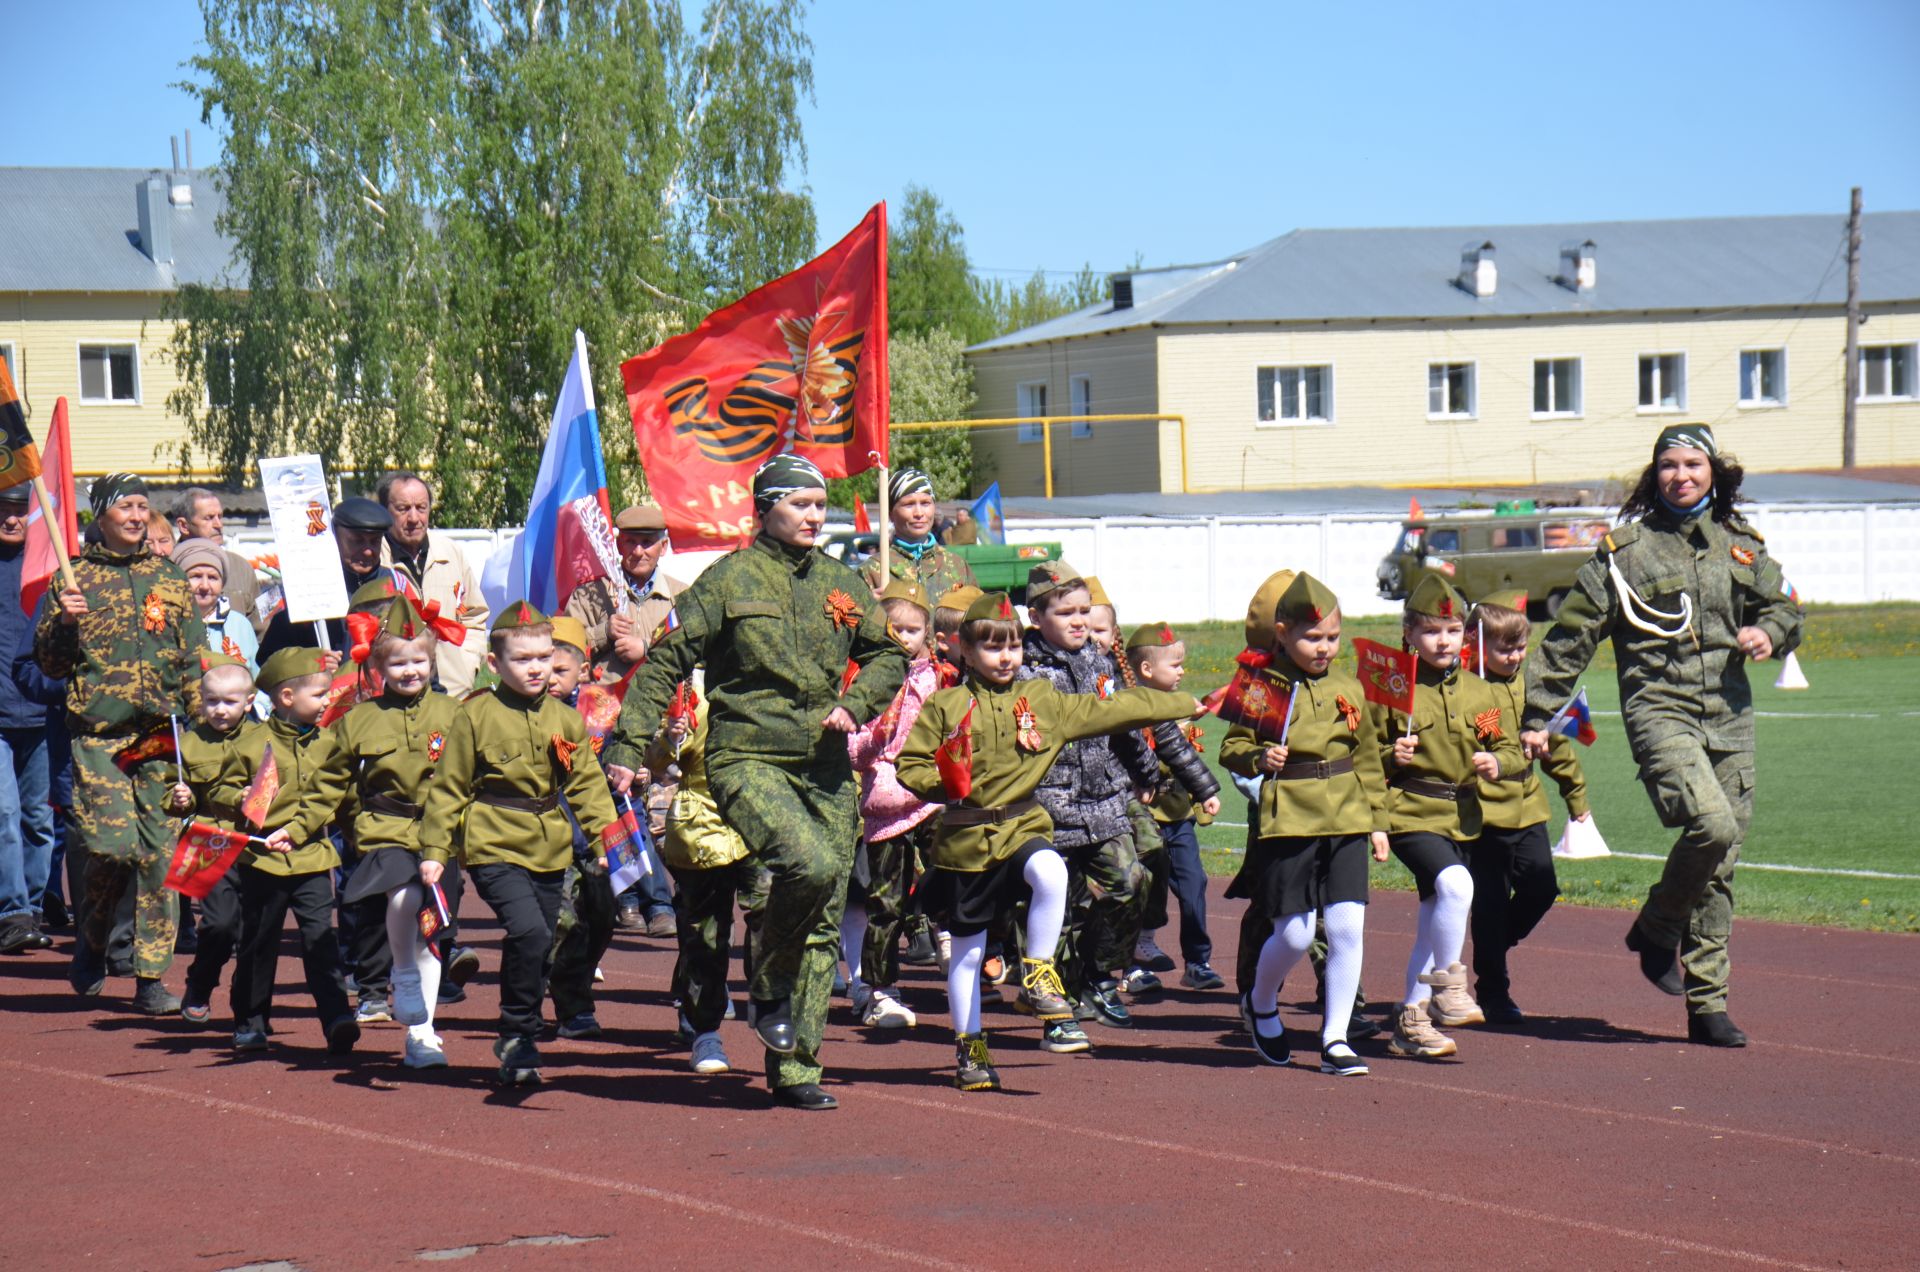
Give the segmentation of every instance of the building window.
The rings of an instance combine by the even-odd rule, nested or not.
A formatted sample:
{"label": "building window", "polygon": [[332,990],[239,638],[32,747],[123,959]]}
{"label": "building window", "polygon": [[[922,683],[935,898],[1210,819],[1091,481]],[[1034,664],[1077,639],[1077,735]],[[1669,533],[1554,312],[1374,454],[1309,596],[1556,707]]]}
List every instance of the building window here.
{"label": "building window", "polygon": [[1257,418],[1260,423],[1330,423],[1332,418],[1332,367],[1323,365],[1263,367],[1257,369]]}
{"label": "building window", "polygon": [[1429,366],[1428,389],[1428,418],[1472,418],[1475,413],[1475,365],[1470,362],[1457,363],[1434,363]]}
{"label": "building window", "polygon": [[[1070,397],[1070,413],[1075,416],[1084,416],[1093,414],[1092,405],[1091,378],[1086,375],[1075,375],[1069,379]],[[1086,438],[1092,435],[1092,425],[1084,421],[1076,421],[1070,427],[1071,438]]]}
{"label": "building window", "polygon": [[130,344],[116,345],[79,345],[80,377],[80,400],[86,403],[135,403],[139,402],[138,357],[137,346]]}
{"label": "building window", "polygon": [[1534,417],[1576,417],[1582,414],[1581,360],[1577,358],[1557,358],[1553,359],[1536,359],[1534,363],[1533,412]]}
{"label": "building window", "polygon": [[1740,357],[1739,404],[1743,407],[1768,407],[1785,405],[1786,399],[1786,355],[1784,349],[1742,350]]}
{"label": "building window", "polygon": [[1686,355],[1679,353],[1641,355],[1638,362],[1639,409],[1643,411],[1678,411],[1686,409]]}
{"label": "building window", "polygon": [[[1018,385],[1016,415],[1023,417],[1044,417],[1047,413],[1047,385],[1044,381]],[[1043,424],[1022,424],[1017,427],[1018,440],[1024,444],[1042,441]]]}
{"label": "building window", "polygon": [[1860,400],[1886,400],[1909,399],[1916,397],[1915,367],[1915,346],[1911,344],[1868,346],[1860,348]]}

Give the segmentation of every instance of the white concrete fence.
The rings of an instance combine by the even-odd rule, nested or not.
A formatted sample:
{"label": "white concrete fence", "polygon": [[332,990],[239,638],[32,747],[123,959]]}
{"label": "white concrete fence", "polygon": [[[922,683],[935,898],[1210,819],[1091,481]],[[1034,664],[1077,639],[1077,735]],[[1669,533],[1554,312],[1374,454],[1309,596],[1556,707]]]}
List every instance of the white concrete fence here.
{"label": "white concrete fence", "polygon": [[[1304,568],[1323,580],[1340,596],[1345,613],[1357,616],[1392,613],[1398,605],[1378,596],[1375,569],[1397,540],[1401,519],[1374,515],[1287,516],[1024,518],[1008,520],[1008,541],[1059,541],[1065,559],[1084,572],[1098,575],[1126,623],[1242,619],[1247,600],[1267,575],[1280,568]],[[1891,504],[1807,504],[1753,505],[1746,510],[1805,602],[1838,603],[1920,599],[1920,502]],[[466,547],[476,576],[505,536],[491,531],[452,530]],[[717,553],[675,553],[661,567],[673,578],[689,583]]]}

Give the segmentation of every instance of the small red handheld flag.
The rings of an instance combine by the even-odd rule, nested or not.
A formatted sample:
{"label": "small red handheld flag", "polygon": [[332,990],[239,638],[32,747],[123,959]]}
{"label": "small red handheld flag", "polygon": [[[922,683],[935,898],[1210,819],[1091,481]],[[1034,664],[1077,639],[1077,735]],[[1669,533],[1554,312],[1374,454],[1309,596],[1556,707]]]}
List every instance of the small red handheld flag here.
{"label": "small red handheld flag", "polygon": [[248,836],[243,831],[230,831],[193,821],[178,840],[165,880],[165,886],[194,899],[205,899],[213,887],[232,865],[248,842]]}
{"label": "small red handheld flag", "polygon": [[853,506],[852,525],[855,533],[864,535],[872,532],[873,527],[864,501],[856,500]]}
{"label": "small red handheld flag", "polygon": [[1409,714],[1413,711],[1415,689],[1416,657],[1412,652],[1395,650],[1365,638],[1355,638],[1353,642],[1358,664],[1357,670],[1366,700]]}
{"label": "small red handheld flag", "polygon": [[975,702],[970,700],[968,708],[955,728],[935,751],[935,761],[948,802],[957,802],[966,798],[971,792],[973,781],[971,768],[973,755],[971,724]]}
{"label": "small red handheld flag", "polygon": [[281,785],[277,769],[277,762],[272,746],[267,743],[261,763],[245,792],[240,807],[244,818],[258,829],[264,829],[267,817]]}
{"label": "small red handheld flag", "polygon": [[1237,667],[1229,684],[1206,699],[1204,704],[1226,722],[1251,729],[1262,740],[1276,744],[1283,743],[1292,699],[1285,682],[1267,670],[1272,656],[1265,651],[1248,649],[1236,658]]}

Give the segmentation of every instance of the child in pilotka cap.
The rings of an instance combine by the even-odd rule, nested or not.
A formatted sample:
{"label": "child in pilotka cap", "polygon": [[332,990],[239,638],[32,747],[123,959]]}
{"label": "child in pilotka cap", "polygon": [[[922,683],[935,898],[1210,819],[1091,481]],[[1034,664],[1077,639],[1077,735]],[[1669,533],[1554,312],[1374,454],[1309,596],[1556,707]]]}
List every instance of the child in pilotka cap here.
{"label": "child in pilotka cap", "polygon": [[[200,717],[181,737],[181,765],[186,781],[174,787],[168,810],[176,814],[192,814],[196,821],[228,831],[245,830],[240,804],[262,756],[266,726],[252,717],[254,678],[243,660],[223,653],[201,652]],[[203,1025],[210,1019],[212,995],[240,940],[241,920],[237,870],[229,869],[201,901],[196,953],[187,973],[181,1016],[192,1025]]]}
{"label": "child in pilotka cap", "polygon": [[1088,575],[1083,580],[1087,587],[1090,605],[1087,621],[1089,643],[1101,652],[1117,659],[1119,655],[1117,615],[1116,609],[1097,576]]}
{"label": "child in pilotka cap", "polygon": [[445,1066],[442,1042],[432,1026],[442,971],[437,952],[422,938],[417,920],[425,899],[419,875],[419,837],[424,797],[444,752],[459,704],[433,687],[440,641],[459,642],[465,629],[451,622],[452,636],[430,623],[408,595],[394,595],[379,615],[377,628],[365,642],[356,629],[354,652],[380,693],[348,710],[330,729],[334,744],[317,767],[300,815],[304,833],[321,834],[336,818],[360,857],[342,892],[343,908],[355,911],[353,958],[363,993],[391,988],[391,1017],[407,1028],[401,1060],[411,1069]]}
{"label": "child in pilotka cap", "polygon": [[900,783],[923,799],[946,802],[933,838],[931,871],[921,885],[933,909],[944,914],[954,939],[947,988],[958,1047],[954,1084],[964,1091],[1000,1088],[982,1027],[980,974],[988,928],[1023,900],[1028,902],[1020,1009],[1039,1017],[1048,1028],[1072,1023],[1072,1010],[1051,955],[1059,941],[1067,903],[1068,867],[1050,841],[1054,823],[1036,795],[1065,747],[1076,740],[1193,716],[1199,705],[1189,696],[1142,688],[1106,694],[1060,692],[1049,679],[1015,679],[1023,660],[1022,631],[1005,593],[989,593],[968,608],[958,645],[969,670],[966,684],[937,692],[925,703],[896,762]]}
{"label": "child in pilotka cap", "polygon": [[930,611],[923,588],[909,579],[892,579],[879,595],[891,632],[911,661],[902,685],[887,710],[848,736],[849,754],[854,770],[862,775],[861,811],[866,832],[856,854],[841,934],[853,1005],[867,1027],[910,1028],[918,1022],[913,1012],[900,1000],[897,990],[900,939],[905,926],[917,861],[930,843],[936,807],[899,785],[894,763],[925,700],[940,687],[930,651]]}
{"label": "child in pilotka cap", "polygon": [[[615,924],[615,899],[600,845],[572,820],[572,862],[567,868],[551,951],[547,987],[554,1006],[559,1037],[569,1039],[601,1036],[592,990],[597,967],[611,942]],[[578,709],[582,681],[589,668],[587,627],[578,619],[565,614],[553,616],[554,656],[547,694],[569,708]]]}
{"label": "child in pilotka cap", "polygon": [[1241,1013],[1261,1061],[1282,1066],[1290,1058],[1276,999],[1287,974],[1309,950],[1319,916],[1324,918],[1328,944],[1320,1051],[1320,1071],[1341,1076],[1366,1075],[1367,1069],[1348,1043],[1347,1035],[1361,975],[1369,845],[1378,860],[1386,859],[1385,788],[1378,738],[1357,676],[1332,666],[1341,638],[1341,616],[1335,595],[1309,574],[1294,576],[1274,607],[1272,653],[1257,684],[1283,723],[1280,738],[1235,723],[1221,744],[1221,762],[1237,775],[1261,780],[1253,840],[1227,896],[1246,897],[1271,925],[1258,951],[1251,988],[1241,994]]}
{"label": "child in pilotka cap", "polygon": [[[1138,733],[1127,731],[1111,737],[1093,735],[1067,746],[1036,792],[1054,824],[1052,841],[1062,852],[1076,881],[1061,958],[1061,975],[1080,1016],[1116,1027],[1132,1027],[1131,1013],[1120,998],[1116,972],[1131,962],[1145,896],[1146,875],[1138,864],[1127,806],[1133,790],[1151,787],[1157,775],[1155,763]],[[1089,644],[1090,589],[1066,562],[1050,562],[1031,570],[1027,593],[1031,626],[1025,634],[1020,679],[1047,679],[1062,693],[1111,698],[1119,687],[1117,663]],[[1089,1045],[1083,1031],[1070,1023],[1049,1028],[1042,1045],[1053,1051],[1085,1051]]]}
{"label": "child in pilotka cap", "polygon": [[456,852],[477,890],[503,926],[499,1036],[494,1048],[501,1083],[536,1084],[541,1080],[536,1039],[541,1023],[542,980],[567,866],[572,857],[572,825],[556,815],[563,796],[588,837],[597,838],[617,820],[607,783],[580,716],[546,694],[554,656],[553,626],[547,617],[524,600],[507,605],[491,627],[487,664],[500,683],[463,701],[453,723],[435,782],[430,786],[420,833],[422,883],[434,884]]}
{"label": "child in pilotka cap", "polygon": [[963,585],[938,597],[933,612],[933,650],[942,687],[949,687],[964,680],[965,669],[957,648],[957,635],[966,610],[984,593],[973,585]]}
{"label": "child in pilotka cap", "polygon": [[[300,816],[318,774],[331,763],[336,740],[332,732],[318,728],[333,680],[333,658],[316,648],[286,647],[272,654],[261,668],[257,683],[269,694],[274,710],[260,740],[270,746],[279,785],[264,818],[264,843],[250,844],[235,866],[241,909],[241,935],[232,989],[236,1026],[234,1046],[241,1053],[266,1049],[284,919],[291,909],[299,930],[305,975],[331,1053],[349,1052],[361,1033],[348,1003],[333,922],[334,895],[332,872],[341,860],[323,825],[313,826]],[[266,762],[262,755],[254,757],[256,767]]]}
{"label": "child in pilotka cap", "polygon": [[[1210,820],[1220,812],[1220,784],[1200,755],[1201,743],[1198,727],[1163,722],[1146,734],[1157,764],[1157,781],[1147,805],[1156,829],[1162,876],[1177,899],[1180,916],[1180,942],[1185,967],[1181,984],[1194,989],[1219,989],[1225,983],[1210,966],[1211,944],[1206,921],[1206,875],[1202,865],[1196,831],[1196,814]],[[1138,628],[1126,639],[1125,666],[1135,684],[1168,691],[1179,690],[1184,679],[1185,644],[1167,623],[1153,623]],[[1142,858],[1151,875],[1155,869],[1142,851]],[[1144,931],[1135,951],[1146,943]]]}
{"label": "child in pilotka cap", "polygon": [[1502,725],[1500,705],[1485,682],[1459,665],[1468,605],[1458,591],[1438,575],[1427,575],[1405,601],[1402,638],[1418,660],[1411,720],[1369,703],[1371,726],[1380,740],[1388,787],[1386,809],[1392,852],[1413,875],[1421,897],[1418,926],[1407,965],[1404,1000],[1389,1045],[1396,1054],[1428,1059],[1456,1054],[1457,1045],[1437,1028],[1479,1023],[1485,1018],[1467,988],[1465,967],[1460,963],[1474,891],[1465,847],[1482,832],[1479,783],[1519,772],[1524,764],[1514,733]]}
{"label": "child in pilotka cap", "polygon": [[[1550,909],[1559,892],[1547,827],[1551,808],[1533,764],[1496,781],[1480,780],[1478,791],[1483,831],[1468,847],[1468,865],[1475,884],[1471,923],[1477,999],[1488,1021],[1498,1024],[1518,1023],[1524,1016],[1512,997],[1507,965],[1508,951],[1526,937]],[[1478,638],[1488,684],[1500,707],[1502,730],[1517,738],[1527,692],[1522,671],[1531,632],[1524,592],[1501,592],[1480,600],[1468,617],[1468,627]],[[1571,819],[1586,821],[1591,818],[1582,766],[1568,737],[1554,735],[1544,767],[1556,783]]]}

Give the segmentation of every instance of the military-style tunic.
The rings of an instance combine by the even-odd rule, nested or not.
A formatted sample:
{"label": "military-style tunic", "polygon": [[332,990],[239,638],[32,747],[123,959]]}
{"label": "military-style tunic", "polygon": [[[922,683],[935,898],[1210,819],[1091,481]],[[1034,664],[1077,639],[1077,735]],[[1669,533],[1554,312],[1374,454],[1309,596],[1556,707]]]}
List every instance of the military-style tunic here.
{"label": "military-style tunic", "polygon": [[[294,723],[274,716],[264,724],[262,742],[272,746],[280,785],[259,835],[264,837],[277,829],[286,828],[296,847],[290,853],[275,853],[258,844],[249,844],[239,862],[267,874],[287,876],[319,873],[341,865],[339,855],[325,832],[326,822],[312,828],[301,817],[303,803],[310,800],[317,774],[336,762],[337,741],[332,731]],[[249,782],[263,759],[263,751],[250,755]]]}
{"label": "military-style tunic", "polygon": [[627,676],[634,666],[614,651],[610,618],[624,607],[646,645],[654,644],[684,588],[657,570],[650,580],[651,586],[644,596],[636,596],[628,579],[595,578],[581,585],[570,595],[564,613],[578,619],[586,629],[595,673],[601,683],[616,683]]}
{"label": "military-style tunic", "polygon": [[[1476,838],[1483,827],[1477,779],[1471,756],[1484,750],[1497,756],[1502,774],[1519,773],[1525,762],[1515,734],[1501,723],[1499,702],[1485,681],[1457,666],[1443,674],[1421,661],[1417,673],[1412,727],[1420,742],[1410,765],[1398,767],[1392,756],[1394,742],[1405,733],[1405,716],[1369,702],[1367,710],[1387,781],[1386,828],[1390,833],[1429,832],[1462,843]],[[1458,797],[1451,800],[1396,784],[1407,779],[1455,786]]]}
{"label": "military-style tunic", "polygon": [[936,545],[914,559],[894,546],[889,552],[887,578],[883,578],[877,553],[861,567],[861,577],[875,593],[885,586],[889,578],[918,582],[925,590],[928,597],[934,600],[961,586],[977,586],[977,581],[966,560],[945,546]]}
{"label": "military-style tunic", "polygon": [[189,716],[197,696],[197,682],[185,676],[190,657],[205,644],[204,627],[188,597],[184,575],[173,563],[142,548],[132,555],[118,556],[95,543],[72,566],[90,611],[71,626],[62,623],[57,605],[45,605],[35,636],[35,659],[46,676],[67,679],[68,732],[88,736],[132,734],[165,722],[169,715]]}
{"label": "military-style tunic", "polygon": [[[458,856],[463,865],[512,864],[534,872],[563,871],[572,859],[573,827],[557,803],[561,793],[592,843],[618,816],[579,712],[546,695],[529,701],[501,685],[460,703],[448,731],[445,751],[427,791],[419,838],[422,859],[444,863]],[[495,796],[524,806],[511,807],[487,801]]]}
{"label": "military-style tunic", "polygon": [[323,767],[316,771],[308,800],[300,812],[301,834],[318,835],[335,822],[351,830],[352,845],[365,857],[385,847],[420,853],[419,828],[427,792],[450,739],[461,704],[444,693],[429,690],[408,700],[389,693],[357,705],[331,727],[335,745]]}
{"label": "military-style tunic", "polygon": [[[1478,792],[1484,826],[1498,829],[1518,829],[1548,822],[1552,812],[1535,765],[1529,761],[1521,772],[1509,774],[1498,782],[1479,781]],[[1577,817],[1590,811],[1583,769],[1572,739],[1557,734],[1552,737],[1549,755],[1540,765],[1556,783],[1570,816]],[[1520,729],[1526,703],[1524,668],[1508,680],[1489,678],[1486,682],[1501,708],[1501,728],[1516,737]]]}
{"label": "military-style tunic", "polygon": [[183,733],[181,741],[181,758],[187,784],[197,799],[193,816],[202,823],[230,830],[241,829],[240,803],[260,761],[267,741],[267,725],[245,718],[231,731],[222,735],[201,721]]}
{"label": "military-style tunic", "polygon": [[1271,744],[1243,725],[1232,725],[1221,744],[1220,763],[1242,777],[1262,777],[1256,833],[1261,838],[1361,835],[1389,829],[1379,716],[1369,711],[1357,676],[1335,668],[1317,678],[1307,675],[1283,655],[1272,662],[1268,673],[1280,682],[1279,693],[1294,697],[1288,743],[1288,766],[1350,762],[1349,771],[1326,776],[1277,777],[1261,768],[1262,756]]}
{"label": "military-style tunic", "polygon": [[[941,743],[957,729],[971,702],[974,706],[970,732],[973,749],[971,793],[958,807],[996,810],[1032,798],[1058,755],[1069,742],[1191,716],[1195,708],[1191,695],[1145,688],[1126,689],[1104,699],[1094,694],[1063,694],[1045,679],[1017,680],[1006,686],[992,686],[971,676],[967,684],[936,692],[922,708],[896,764],[901,783],[922,798],[941,803],[947,800],[934,756]],[[1002,822],[954,827],[942,820],[935,834],[931,862],[940,868],[965,872],[982,872],[1034,839],[1049,839],[1054,825],[1044,806],[1036,805]],[[1039,735],[1039,750],[1030,751],[1017,743],[1019,704],[1024,701]]]}

